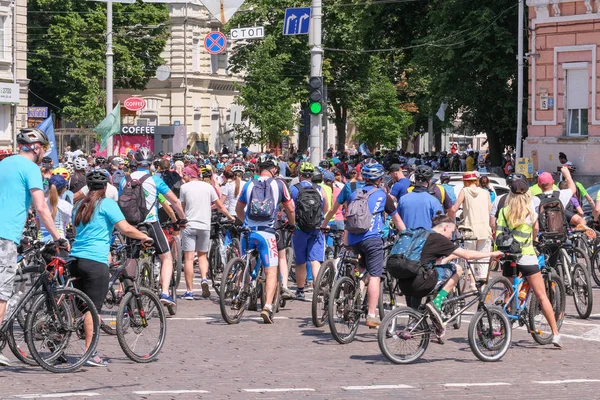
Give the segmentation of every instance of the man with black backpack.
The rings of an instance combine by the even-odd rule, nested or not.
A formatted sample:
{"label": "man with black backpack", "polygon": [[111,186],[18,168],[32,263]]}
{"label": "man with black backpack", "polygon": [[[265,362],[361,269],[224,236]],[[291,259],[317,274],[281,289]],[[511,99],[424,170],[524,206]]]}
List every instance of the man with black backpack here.
{"label": "man with black backpack", "polygon": [[176,293],[168,294],[173,270],[173,262],[168,242],[158,219],[158,197],[161,193],[167,200],[180,218],[180,226],[185,227],[185,214],[180,201],[177,196],[173,193],[162,179],[155,175],[153,176],[149,170],[154,158],[153,154],[148,148],[140,147],[135,153],[134,158],[138,165],[137,170],[124,178],[119,185],[119,199],[118,203],[127,221],[134,226],[141,223],[149,223],[148,235],[153,239],[155,251],[161,262],[161,286],[162,292],[160,296],[161,303],[172,307],[175,303],[172,297]]}
{"label": "man with black backpack", "polygon": [[[289,219],[288,226],[295,227],[294,203],[286,186],[281,179],[274,179],[277,167],[277,160],[271,154],[263,154],[257,162],[260,175],[257,179],[251,180],[244,185],[236,206],[236,214],[239,219],[244,221],[244,225],[252,229],[247,241],[242,237],[242,250],[245,251],[246,242],[253,248],[257,248],[260,254],[262,263],[265,269],[266,279],[266,298],[261,315],[264,322],[270,324],[274,323],[272,304],[274,300],[279,278],[278,269],[278,254],[276,232],[275,227],[280,204]],[[232,307],[240,307],[234,302]]]}
{"label": "man with black backpack", "polygon": [[297,229],[292,237],[295,256],[296,266],[297,299],[305,299],[304,289],[306,282],[306,263],[310,261],[313,277],[317,277],[320,265],[324,261],[325,245],[325,238],[319,228],[323,221],[324,214],[330,209],[321,187],[311,181],[315,168],[308,162],[304,162],[299,165],[300,182],[292,186],[290,191],[295,204]]}

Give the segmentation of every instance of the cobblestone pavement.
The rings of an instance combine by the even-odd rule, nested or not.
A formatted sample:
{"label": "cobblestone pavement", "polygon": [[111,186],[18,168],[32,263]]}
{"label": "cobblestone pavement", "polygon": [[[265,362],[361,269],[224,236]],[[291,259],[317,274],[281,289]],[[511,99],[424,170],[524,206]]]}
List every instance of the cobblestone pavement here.
{"label": "cobblestone pavement", "polygon": [[[107,368],[84,368],[70,375],[54,375],[37,368],[25,366],[14,360],[8,349],[4,353],[14,361],[13,367],[0,369],[0,398],[83,398],[94,397],[106,399],[294,399],[409,398],[515,398],[597,398],[600,391],[600,314],[594,314],[587,320],[577,319],[572,298],[568,298],[567,317],[562,329],[564,349],[559,351],[550,346],[538,346],[523,329],[514,330],[512,347],[501,362],[484,364],[475,358],[468,345],[466,327],[470,315],[465,316],[461,330],[448,330],[445,346],[432,343],[420,361],[411,365],[393,365],[380,353],[375,332],[362,325],[354,342],[341,346],[331,338],[328,327],[314,328],[310,318],[310,302],[291,302],[278,314],[274,326],[264,325],[257,312],[246,312],[245,317],[237,326],[223,323],[214,292],[211,299],[180,300],[177,316],[169,319],[166,343],[158,361],[148,364],[134,364],[121,351],[116,338],[102,334],[98,351],[111,362]],[[600,289],[594,289],[596,304],[595,309],[600,311]],[[200,294],[199,281],[196,293]]]}

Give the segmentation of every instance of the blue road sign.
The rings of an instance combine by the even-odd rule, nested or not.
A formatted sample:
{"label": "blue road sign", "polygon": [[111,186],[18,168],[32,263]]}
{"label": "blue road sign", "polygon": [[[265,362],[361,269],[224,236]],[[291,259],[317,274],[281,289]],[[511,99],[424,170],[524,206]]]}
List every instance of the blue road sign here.
{"label": "blue road sign", "polygon": [[179,120],[175,120],[174,122],[174,126],[180,126],[180,121]]}
{"label": "blue road sign", "polygon": [[283,35],[295,35],[308,34],[309,30],[309,25],[311,13],[311,8],[308,7],[304,8],[289,8],[285,10],[284,24]]}
{"label": "blue road sign", "polygon": [[227,41],[225,36],[222,32],[214,31],[207,34],[204,40],[204,46],[207,51],[211,54],[219,54],[226,50]]}

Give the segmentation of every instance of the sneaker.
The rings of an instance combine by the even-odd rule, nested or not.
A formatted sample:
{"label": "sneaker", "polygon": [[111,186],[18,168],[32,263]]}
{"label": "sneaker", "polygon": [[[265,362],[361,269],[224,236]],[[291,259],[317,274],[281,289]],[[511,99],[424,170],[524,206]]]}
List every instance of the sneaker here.
{"label": "sneaker", "polygon": [[436,331],[436,335],[440,338],[445,335],[445,325],[443,319],[439,310],[430,302],[426,304],[427,311],[431,314],[433,323]]}
{"label": "sneaker", "polygon": [[367,316],[366,321],[366,326],[370,327],[371,328],[375,328],[379,327],[381,322],[378,316],[375,317]]}
{"label": "sneaker", "polygon": [[272,324],[274,323],[273,316],[273,311],[268,309],[264,308],[261,313],[261,317],[262,317],[265,324]]}
{"label": "sneaker", "polygon": [[307,281],[307,282],[304,289],[306,291],[304,292],[309,292],[313,290],[313,282],[311,281]]}
{"label": "sneaker", "polygon": [[554,335],[552,339],[552,344],[556,347],[560,349],[562,349],[563,345],[562,344],[562,340],[560,335]]}
{"label": "sneaker", "polygon": [[293,300],[297,298],[293,291],[286,287],[282,287],[281,292],[281,296],[283,300]]}
{"label": "sneaker", "polygon": [[205,280],[204,279],[201,283],[202,293],[202,297],[205,298],[209,298],[210,296],[210,292],[208,282]]}
{"label": "sneaker", "polygon": [[0,366],[11,366],[11,363],[9,359],[5,357],[1,352],[0,355]]}
{"label": "sneaker", "polygon": [[301,292],[297,290],[295,295],[295,299],[298,300],[305,300],[305,292],[303,291]]}
{"label": "sneaker", "polygon": [[107,361],[103,359],[96,353],[94,353],[91,358],[86,361],[85,365],[95,367],[107,367],[108,365]]}
{"label": "sneaker", "polygon": [[160,297],[160,301],[163,305],[168,306],[174,306],[175,304],[175,303],[172,297],[167,294],[163,293],[161,293]]}
{"label": "sneaker", "polygon": [[183,296],[182,298],[185,300],[194,300],[194,293],[190,291],[186,291]]}

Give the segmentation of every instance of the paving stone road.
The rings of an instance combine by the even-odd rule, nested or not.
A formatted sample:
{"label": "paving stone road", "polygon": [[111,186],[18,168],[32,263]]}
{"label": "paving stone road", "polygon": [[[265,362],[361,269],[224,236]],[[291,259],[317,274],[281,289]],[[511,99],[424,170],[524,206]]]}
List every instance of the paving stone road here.
{"label": "paving stone road", "polygon": [[[600,389],[600,289],[594,289],[596,312],[587,320],[577,319],[572,298],[568,298],[567,317],[562,329],[564,349],[559,351],[550,346],[538,346],[523,329],[514,331],[512,347],[501,361],[496,363],[482,363],[474,356],[468,345],[465,321],[460,330],[448,330],[445,346],[432,343],[420,361],[411,365],[393,365],[380,353],[375,332],[362,325],[354,342],[341,346],[331,337],[328,327],[314,328],[310,318],[310,302],[291,302],[278,314],[274,325],[264,325],[257,312],[246,312],[245,317],[237,326],[223,323],[214,292],[211,299],[180,300],[177,316],[169,318],[166,344],[157,362],[142,364],[133,363],[121,351],[116,338],[102,334],[98,351],[111,362],[107,368],[84,368],[70,375],[56,375],[14,361],[13,367],[0,369],[0,399],[30,398],[173,399],[264,399],[445,398],[451,399],[476,398],[599,398]],[[15,360],[7,348],[5,355]]]}

